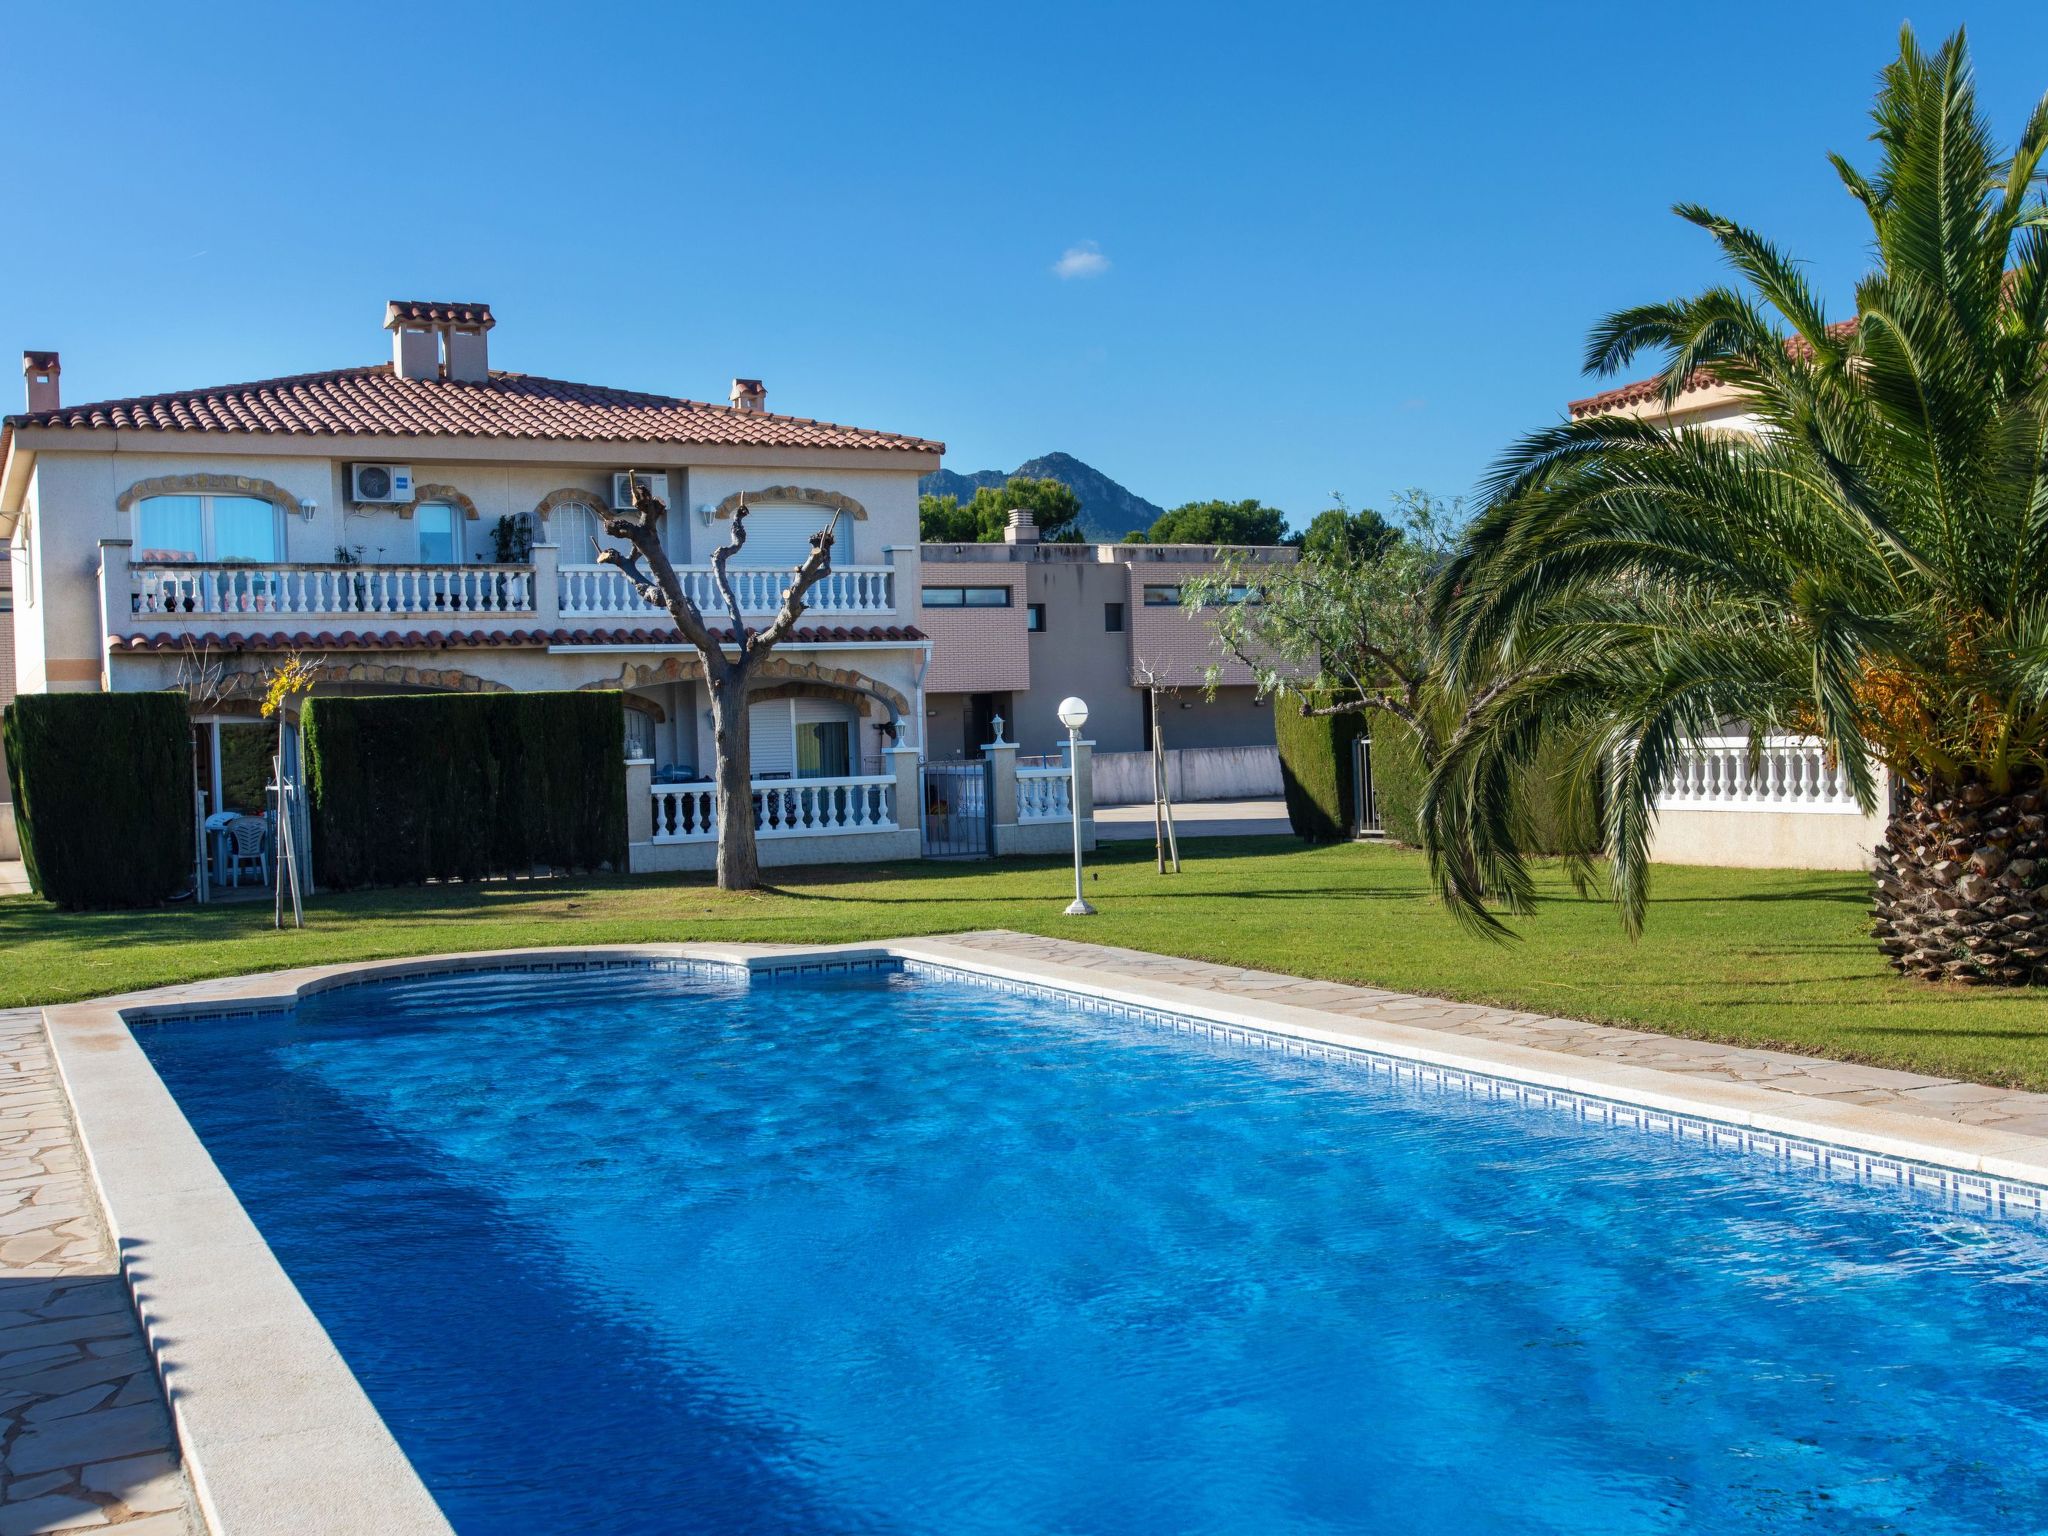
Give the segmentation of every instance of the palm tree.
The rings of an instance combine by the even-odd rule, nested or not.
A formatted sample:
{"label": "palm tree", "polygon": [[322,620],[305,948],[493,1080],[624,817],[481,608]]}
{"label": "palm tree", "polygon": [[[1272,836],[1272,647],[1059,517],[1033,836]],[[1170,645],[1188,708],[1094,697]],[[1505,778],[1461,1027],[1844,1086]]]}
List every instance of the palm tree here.
{"label": "palm tree", "polygon": [[1486,926],[1488,897],[1525,910],[1532,893],[1509,800],[1514,771],[1549,737],[1578,742],[1574,777],[1588,797],[1597,782],[1610,888],[1631,931],[1641,924],[1656,787],[1690,743],[1732,722],[1819,737],[1867,812],[1876,808],[1879,763],[1895,781],[1886,839],[1878,851],[1874,934],[1896,967],[1924,977],[2007,983],[2048,982],[2048,857],[2042,772],[2048,763],[2048,213],[2041,196],[2048,98],[2033,110],[2010,157],[2001,157],[1977,102],[1961,31],[1930,56],[1907,29],[1873,107],[1878,164],[1867,177],[1837,155],[1832,164],[1871,222],[1875,268],[1857,285],[1855,319],[1832,324],[1796,262],[1752,230],[1695,205],[1675,210],[1714,238],[1740,284],[1619,312],[1593,330],[1587,368],[1609,375],[1646,350],[1662,352],[1665,403],[1703,376],[1744,392],[1757,430],[1674,429],[1620,415],[1594,415],[1530,435],[1508,452],[1486,482],[1483,508],[1434,597],[1447,683],[1496,690],[1433,772],[1423,809],[1438,882],[1460,911]]}

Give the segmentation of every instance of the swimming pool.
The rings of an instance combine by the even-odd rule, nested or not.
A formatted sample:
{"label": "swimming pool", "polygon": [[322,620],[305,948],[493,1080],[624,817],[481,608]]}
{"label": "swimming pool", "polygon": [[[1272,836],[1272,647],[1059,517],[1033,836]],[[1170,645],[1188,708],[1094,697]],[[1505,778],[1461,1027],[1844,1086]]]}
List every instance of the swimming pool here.
{"label": "swimming pool", "polygon": [[1433,1093],[1356,1068],[1165,1032],[1013,991],[903,973],[749,981],[737,972],[625,969],[583,974],[467,973],[325,993],[286,1014],[141,1026],[137,1037],[458,1531],[505,1532],[2027,1531],[2046,1528],[2048,1239],[2039,1228],[1491,1099]]}

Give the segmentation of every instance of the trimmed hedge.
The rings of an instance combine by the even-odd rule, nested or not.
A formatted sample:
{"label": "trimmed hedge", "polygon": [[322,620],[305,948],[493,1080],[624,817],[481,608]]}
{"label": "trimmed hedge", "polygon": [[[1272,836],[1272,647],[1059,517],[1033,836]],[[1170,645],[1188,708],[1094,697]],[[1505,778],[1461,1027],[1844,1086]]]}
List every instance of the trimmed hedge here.
{"label": "trimmed hedge", "polygon": [[313,697],[302,718],[316,880],[324,888],[339,889],[528,873],[542,864],[556,870],[624,868],[626,839],[622,698],[617,692],[577,691],[365,697]]}
{"label": "trimmed hedge", "polygon": [[[1419,810],[1427,776],[1414,734],[1404,723],[1381,712],[1323,717],[1303,717],[1293,701],[1278,701],[1274,712],[1289,820],[1296,834],[1310,841],[1338,841],[1354,836],[1353,744],[1360,734],[1371,734],[1373,775],[1384,835],[1398,842],[1420,845]],[[1599,835],[1590,815],[1574,819],[1567,815],[1566,799],[1559,781],[1569,761],[1568,747],[1550,743],[1540,752],[1523,785],[1520,808],[1526,849],[1533,853],[1556,854],[1596,849]]]}
{"label": "trimmed hedge", "polygon": [[1303,716],[1294,697],[1275,699],[1274,722],[1282,772],[1283,790],[1291,826],[1297,835],[1311,842],[1344,840],[1353,833],[1353,743],[1368,723],[1362,715]]}
{"label": "trimmed hedge", "polygon": [[190,885],[194,875],[191,723],[183,692],[22,694],[6,710],[0,725],[23,860],[33,890],[67,909],[154,905]]}

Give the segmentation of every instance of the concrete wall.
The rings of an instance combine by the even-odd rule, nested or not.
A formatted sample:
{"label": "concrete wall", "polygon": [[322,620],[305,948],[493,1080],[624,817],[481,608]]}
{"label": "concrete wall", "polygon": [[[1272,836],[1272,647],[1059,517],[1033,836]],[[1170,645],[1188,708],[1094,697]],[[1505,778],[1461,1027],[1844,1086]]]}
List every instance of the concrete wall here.
{"label": "concrete wall", "polygon": [[1872,868],[1872,851],[1883,839],[1886,821],[1881,815],[1727,810],[1660,810],[1657,815],[1650,855],[1655,862],[1750,868],[1800,868],[1830,870],[1866,870]]}
{"label": "concrete wall", "polygon": [[1031,663],[1031,690],[1012,699],[1015,720],[1009,734],[1027,755],[1057,752],[1067,733],[1057,720],[1057,706],[1066,696],[1077,695],[1087,702],[1092,713],[1085,733],[1107,751],[1135,744],[1142,735],[1142,701],[1130,685],[1128,606],[1123,633],[1106,630],[1105,605],[1127,602],[1128,585],[1121,564],[1048,560],[1027,565],[1029,600],[1046,605],[1046,631],[1027,637]]}
{"label": "concrete wall", "polygon": [[[1166,752],[1169,794],[1176,801],[1228,800],[1279,796],[1284,790],[1277,746],[1248,746],[1244,747],[1171,749]],[[1153,794],[1152,755],[1148,752],[1099,753],[1094,760],[1095,803],[1102,805],[1150,804]]]}

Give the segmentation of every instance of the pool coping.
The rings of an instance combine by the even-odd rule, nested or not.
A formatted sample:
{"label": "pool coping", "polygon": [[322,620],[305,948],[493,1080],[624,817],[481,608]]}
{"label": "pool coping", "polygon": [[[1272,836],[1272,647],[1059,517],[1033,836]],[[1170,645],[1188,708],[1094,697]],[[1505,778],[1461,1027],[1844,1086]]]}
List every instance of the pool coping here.
{"label": "pool coping", "polygon": [[1516,1085],[2023,1187],[2048,1188],[2048,1139],[1585,1057],[1316,1008],[925,938],[836,945],[630,944],[487,951],[308,967],[163,988],[43,1009],[53,1059],[71,1105],[87,1169],[163,1387],[201,1514],[214,1536],[448,1536],[452,1529],[344,1360],[240,1204],[135,1038],[129,1025],[286,1010],[321,992],[383,980],[481,970],[584,971],[656,965],[802,975],[910,964],[1111,1006],[1413,1065],[1415,1070]]}

